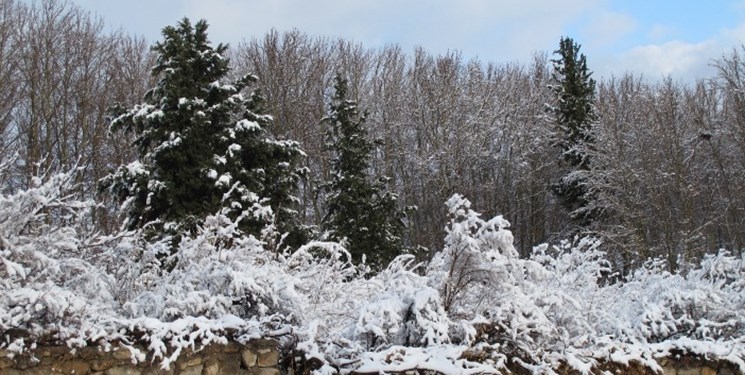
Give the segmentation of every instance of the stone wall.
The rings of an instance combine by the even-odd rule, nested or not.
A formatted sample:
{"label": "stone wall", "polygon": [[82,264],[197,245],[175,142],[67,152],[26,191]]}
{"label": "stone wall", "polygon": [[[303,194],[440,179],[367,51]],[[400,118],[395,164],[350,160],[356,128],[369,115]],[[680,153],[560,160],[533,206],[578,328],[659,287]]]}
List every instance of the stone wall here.
{"label": "stone wall", "polygon": [[[9,357],[6,351],[0,350],[0,375],[42,375],[51,374],[84,375],[88,374],[113,375],[148,375],[152,374],[189,375],[280,375],[279,364],[280,355],[276,340],[256,340],[243,345],[232,342],[224,345],[212,344],[197,352],[188,351],[182,352],[178,359],[166,370],[161,368],[159,358],[153,361],[151,357],[147,357],[140,361],[135,360],[137,356],[125,347],[119,346],[107,351],[94,347],[88,347],[72,351],[66,346],[42,346],[30,353]],[[148,353],[144,348],[133,346],[143,353]]]}
{"label": "stone wall", "polygon": [[[135,344],[135,353],[120,345],[107,351],[96,347],[88,347],[72,351],[66,346],[42,346],[29,353],[10,357],[8,351],[0,350],[0,375],[40,375],[53,374],[84,375],[88,374],[105,375],[148,375],[152,374],[185,375],[272,375],[289,374],[306,375],[315,367],[313,363],[302,363],[302,355],[290,358],[282,358],[276,341],[262,339],[252,341],[245,345],[232,342],[225,344],[212,344],[197,352],[187,351],[182,352],[178,359],[165,371],[160,365],[161,361],[150,356],[137,360],[137,353],[148,353],[146,349]],[[664,358],[657,361],[663,369],[663,374],[657,373],[636,363],[627,366],[609,363],[601,364],[600,369],[617,375],[741,375],[736,366],[727,362],[710,360],[682,355],[675,358]],[[561,374],[573,374],[577,372],[564,368],[556,371]],[[401,374],[413,374],[422,373],[414,368]]]}
{"label": "stone wall", "polygon": [[722,361],[715,361],[698,358],[688,357],[680,357],[676,359],[669,359],[667,358],[657,361],[663,369],[663,375],[738,375],[742,374],[734,364]]}

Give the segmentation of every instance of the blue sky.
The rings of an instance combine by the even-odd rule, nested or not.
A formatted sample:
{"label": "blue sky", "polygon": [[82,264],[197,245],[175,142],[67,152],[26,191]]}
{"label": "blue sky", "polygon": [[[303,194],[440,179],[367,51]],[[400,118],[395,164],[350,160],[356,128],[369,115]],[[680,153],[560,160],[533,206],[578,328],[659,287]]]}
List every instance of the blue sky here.
{"label": "blue sky", "polygon": [[295,28],[312,35],[350,38],[370,47],[398,43],[409,53],[418,45],[434,53],[443,53],[455,49],[460,50],[464,57],[496,62],[528,62],[535,51],[551,52],[556,49],[560,36],[570,36],[581,44],[590,68],[600,76],[618,76],[629,71],[653,80],[669,75],[674,79],[690,82],[698,78],[712,77],[715,73],[710,63],[745,42],[745,0],[680,0],[676,1],[634,0],[315,0],[139,0],[120,1],[99,0],[71,0],[77,5],[101,16],[108,24],[144,36],[151,41],[159,39],[162,27],[176,22],[185,15],[193,19],[206,18],[210,24],[211,41],[236,44],[243,40],[261,36],[272,28],[282,31]]}

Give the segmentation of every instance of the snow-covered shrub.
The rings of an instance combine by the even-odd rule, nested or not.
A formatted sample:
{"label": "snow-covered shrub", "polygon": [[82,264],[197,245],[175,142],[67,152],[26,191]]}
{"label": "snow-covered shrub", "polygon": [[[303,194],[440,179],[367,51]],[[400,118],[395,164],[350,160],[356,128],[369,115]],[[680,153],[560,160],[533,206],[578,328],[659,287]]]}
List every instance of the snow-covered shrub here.
{"label": "snow-covered shrub", "polygon": [[[518,258],[507,221],[500,216],[484,221],[465,198],[456,194],[448,202],[450,218],[444,249],[436,254],[424,273],[411,255],[400,256],[380,273],[371,275],[365,264],[355,265],[342,243],[312,241],[291,254],[277,252],[273,245],[282,235],[269,223],[258,238],[240,230],[240,220],[273,212],[259,201],[235,219],[224,210],[207,217],[192,233],[181,235],[174,251],[171,237],[158,242],[144,241],[142,232],[124,232],[112,237],[101,237],[87,231],[85,213],[93,204],[72,199],[68,192],[74,187],[72,174],[61,174],[35,180],[33,188],[0,196],[0,330],[7,334],[0,341],[0,347],[17,351],[45,338],[75,346],[116,341],[130,346],[137,337],[166,368],[186,348],[197,350],[208,344],[234,338],[242,341],[261,336],[277,337],[322,365],[316,372],[427,370],[447,372],[493,372],[517,364],[533,372],[552,373],[561,365],[586,373],[602,359],[625,363],[637,361],[656,369],[655,357],[689,353],[726,359],[745,371],[745,255],[722,252],[681,268],[685,272],[669,273],[658,263],[650,262],[624,279],[614,278],[599,242],[584,238],[536,247],[528,260]],[[30,333],[29,340],[7,340],[15,328]],[[133,358],[141,361],[145,354],[134,351]],[[170,270],[161,266],[162,260],[174,264]]]}
{"label": "snow-covered shrub", "polygon": [[359,311],[359,315],[355,328],[355,336],[364,343],[367,348],[388,347],[393,344],[409,346],[424,346],[449,343],[448,333],[451,322],[445,311],[438,291],[426,285],[427,279],[415,273],[414,256],[404,255],[398,257],[382,272],[369,282],[378,286],[377,291]]}
{"label": "snow-covered shrub", "polygon": [[[116,309],[112,293],[113,279],[85,260],[100,251],[98,242],[102,239],[88,230],[86,216],[95,204],[74,199],[72,192],[76,187],[74,172],[35,177],[28,189],[0,195],[0,331],[18,330],[35,337],[55,335],[56,340],[66,340],[72,331],[85,330],[96,321],[101,312]],[[12,160],[0,164],[0,174],[6,173]]]}
{"label": "snow-covered shrub", "polygon": [[344,288],[348,282],[360,277],[360,269],[353,264],[351,254],[340,244],[335,242],[313,241],[301,247],[288,257],[286,265],[290,273],[303,282],[299,287],[301,292],[308,298],[309,306],[307,306],[308,312],[319,310],[321,314],[334,313],[329,310],[343,310],[342,306],[337,306],[333,303],[343,298],[350,292]]}
{"label": "snow-covered shrub", "polygon": [[[577,297],[592,295],[598,288],[597,279],[606,267],[599,267],[603,255],[596,250],[597,243],[582,240],[574,251],[568,251],[567,244],[554,249],[558,257],[546,255],[547,246],[538,247],[533,259],[519,259],[513,245],[513,237],[509,230],[509,223],[500,216],[487,220],[481,219],[479,214],[470,209],[470,201],[457,194],[447,201],[450,218],[444,250],[435,256],[428,269],[429,283],[441,291],[450,317],[472,322],[481,334],[477,339],[495,345],[504,352],[538,361],[541,351],[563,350],[572,342],[586,342],[592,333],[585,320],[586,300]],[[572,294],[580,288],[584,288],[581,293]]]}
{"label": "snow-covered shrub", "polygon": [[651,262],[635,272],[626,280],[615,280],[601,243],[587,237],[552,245],[537,246],[529,259],[519,259],[514,251],[507,223],[500,216],[486,222],[471,210],[469,201],[456,194],[448,202],[450,218],[444,250],[435,255],[428,268],[429,285],[440,289],[451,319],[459,319],[475,331],[474,341],[467,341],[476,348],[513,356],[515,362],[532,371],[551,372],[562,363],[584,373],[597,363],[597,358],[608,358],[623,363],[634,360],[656,369],[653,357],[669,355],[675,351],[717,356],[728,360],[744,369],[745,306],[744,255],[733,256],[725,252],[705,257],[699,265],[687,265],[685,273],[673,274],[665,271],[661,264]]}
{"label": "snow-covered shrub", "polygon": [[[265,249],[265,243],[252,235],[245,234],[239,228],[241,219],[261,211],[258,205],[252,210],[246,210],[236,219],[229,218],[225,209],[218,213],[207,217],[194,235],[183,235],[169,261],[175,266],[168,272],[159,267],[141,266],[142,273],[136,276],[134,284],[139,286],[139,292],[123,305],[124,310],[129,317],[144,316],[169,321],[189,316],[201,316],[214,319],[230,314],[246,319],[266,317],[273,314],[290,312],[294,301],[294,294],[286,295],[283,284],[276,282],[281,275],[286,274],[283,263],[278,261],[276,254]],[[145,246],[144,254],[158,254],[170,239],[153,243],[139,242]],[[150,262],[157,262],[157,256],[149,256]],[[271,211],[266,207],[265,214],[270,215]]]}
{"label": "snow-covered shrub", "polygon": [[[267,335],[288,334],[306,303],[306,297],[296,290],[297,280],[289,271],[289,263],[285,256],[267,248],[265,240],[243,232],[240,228],[240,221],[252,215],[271,215],[271,209],[258,203],[234,219],[230,218],[228,210],[222,209],[218,213],[206,217],[195,233],[181,235],[175,251],[171,251],[171,238],[152,243],[142,240],[142,231],[131,233],[131,237],[124,238],[114,250],[123,254],[133,254],[132,260],[122,266],[128,270],[121,272],[120,284],[131,289],[121,304],[116,321],[109,329],[122,328],[129,335],[139,336],[161,362],[163,367],[168,367],[184,349],[198,350],[211,342],[225,342],[229,337],[242,341]],[[174,265],[167,271],[158,263],[162,259]],[[263,234],[273,236],[272,228],[268,228]],[[164,250],[170,255],[166,258],[158,257]],[[128,337],[119,337],[126,342]]]}
{"label": "snow-covered shrub", "polygon": [[409,254],[398,257],[385,269],[369,278],[364,277],[368,272],[363,265],[353,267],[349,254],[340,244],[331,242],[315,242],[303,247],[287,259],[290,271],[296,279],[296,288],[304,297],[301,313],[303,319],[298,319],[296,333],[298,341],[297,348],[305,353],[307,358],[315,358],[322,361],[326,370],[334,367],[343,367],[345,363],[353,363],[365,353],[374,352],[402,345],[406,346],[427,347],[449,343],[448,331],[451,323],[444,310],[438,292],[427,285],[427,278],[415,272],[419,266]]}
{"label": "snow-covered shrub", "polygon": [[502,285],[505,277],[509,277],[513,262],[518,257],[514,248],[512,234],[507,229],[510,225],[501,215],[486,221],[481,219],[479,214],[470,209],[471,202],[456,193],[446,202],[450,219],[446,234],[444,250],[435,254],[428,268],[429,285],[439,290],[442,296],[445,309],[453,316],[461,314],[467,315],[482,308],[483,304],[488,302],[480,298],[485,296],[482,289],[498,288]]}
{"label": "snow-covered shrub", "polygon": [[626,297],[623,301],[612,305],[620,315],[625,313],[629,326],[625,327],[626,334],[636,340],[647,343],[659,343],[683,339],[707,342],[741,342],[745,334],[745,289],[745,253],[735,256],[725,251],[716,254],[708,255],[701,260],[699,265],[690,265],[688,270],[683,274],[672,274],[666,271],[661,262],[649,262],[632,274],[627,281],[622,284],[620,294]]}

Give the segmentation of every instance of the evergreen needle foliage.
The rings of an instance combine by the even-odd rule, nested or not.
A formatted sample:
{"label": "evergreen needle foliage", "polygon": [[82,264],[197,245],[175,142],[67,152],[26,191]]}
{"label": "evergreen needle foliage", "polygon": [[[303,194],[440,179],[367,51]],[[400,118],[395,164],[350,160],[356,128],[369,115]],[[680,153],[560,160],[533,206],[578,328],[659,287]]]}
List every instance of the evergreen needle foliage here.
{"label": "evergreen needle foliage", "polygon": [[164,40],[153,47],[158,57],[152,74],[160,80],[145,96],[145,102],[128,109],[117,108],[111,124],[112,131],[124,130],[135,133],[138,160],[119,169],[102,180],[102,187],[110,190],[125,205],[128,229],[146,228],[149,238],[157,240],[173,234],[176,241],[181,233],[194,231],[205,216],[220,212],[234,219],[246,211],[252,212],[241,223],[241,230],[257,236],[269,224],[280,232],[292,231],[295,216],[293,192],[300,177],[296,168],[297,161],[303,154],[296,142],[273,139],[268,131],[273,119],[262,111],[262,96],[249,88],[258,78],[248,75],[231,84],[224,83],[229,72],[229,61],[223,56],[228,46],[220,44],[214,49],[207,38],[207,23],[202,20],[193,25],[185,18],[176,27],[169,26],[163,29]]}
{"label": "evergreen needle foliage", "polygon": [[373,183],[368,175],[370,167],[370,154],[376,145],[369,139],[365,123],[366,114],[360,114],[357,103],[347,98],[347,81],[337,75],[335,82],[335,93],[330,108],[330,114],[322,121],[327,127],[327,146],[333,156],[330,163],[332,177],[326,188],[330,194],[327,198],[328,211],[322,222],[323,229],[329,231],[333,239],[346,241],[347,247],[354,261],[359,262],[365,257],[373,269],[381,269],[402,252],[405,211],[397,207],[397,196],[388,190],[386,186],[388,178],[382,177]]}
{"label": "evergreen needle foliage", "polygon": [[561,38],[559,49],[553,52],[559,55],[557,59],[551,60],[553,64],[553,79],[554,83],[551,87],[557,99],[557,106],[551,109],[555,118],[554,145],[562,150],[562,164],[568,169],[565,175],[557,182],[552,185],[552,189],[573,220],[582,228],[588,228],[600,213],[592,205],[592,195],[586,184],[586,172],[590,170],[590,158],[588,152],[594,145],[593,128],[597,121],[594,102],[595,94],[595,82],[591,77],[592,73],[588,69],[585,55],[579,52],[580,46],[570,38]]}

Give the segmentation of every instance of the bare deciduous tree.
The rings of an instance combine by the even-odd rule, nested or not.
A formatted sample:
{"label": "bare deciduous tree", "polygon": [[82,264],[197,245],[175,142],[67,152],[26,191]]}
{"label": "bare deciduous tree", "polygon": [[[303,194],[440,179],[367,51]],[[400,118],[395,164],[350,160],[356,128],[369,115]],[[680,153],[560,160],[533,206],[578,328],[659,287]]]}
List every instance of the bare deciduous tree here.
{"label": "bare deciduous tree", "polygon": [[[48,170],[60,171],[81,168],[78,178],[81,199],[92,199],[96,194],[97,180],[128,156],[131,149],[126,138],[111,143],[107,138],[108,128],[107,109],[116,102],[134,102],[144,93],[149,67],[149,53],[144,42],[120,33],[106,33],[103,21],[94,17],[68,2],[59,0],[45,0],[31,5],[3,2],[0,41],[2,47],[0,81],[3,98],[0,110],[0,122],[4,136],[3,154],[17,153],[19,157],[11,188],[28,187],[33,176]],[[112,228],[111,216],[102,211],[94,215],[94,223],[107,230]]]}

